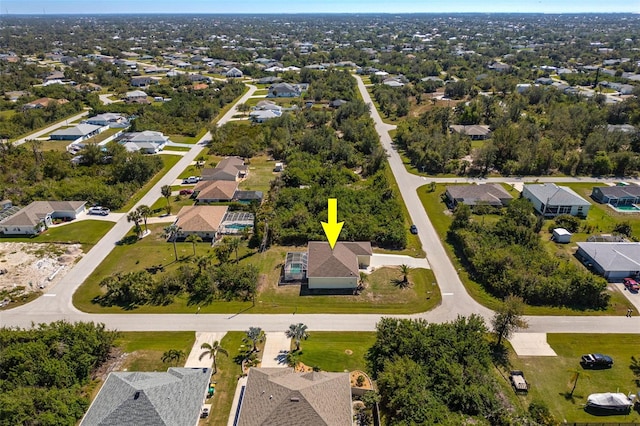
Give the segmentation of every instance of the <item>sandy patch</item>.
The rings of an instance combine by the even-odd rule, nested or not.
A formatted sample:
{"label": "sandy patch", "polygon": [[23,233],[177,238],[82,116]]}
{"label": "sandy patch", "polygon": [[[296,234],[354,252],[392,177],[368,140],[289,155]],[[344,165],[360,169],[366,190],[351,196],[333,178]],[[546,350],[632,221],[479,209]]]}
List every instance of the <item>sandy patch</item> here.
{"label": "sandy patch", "polygon": [[21,286],[25,287],[25,293],[48,287],[58,282],[83,254],[80,245],[53,244],[45,243],[0,243],[0,272],[0,291],[6,290],[10,291],[15,288]]}

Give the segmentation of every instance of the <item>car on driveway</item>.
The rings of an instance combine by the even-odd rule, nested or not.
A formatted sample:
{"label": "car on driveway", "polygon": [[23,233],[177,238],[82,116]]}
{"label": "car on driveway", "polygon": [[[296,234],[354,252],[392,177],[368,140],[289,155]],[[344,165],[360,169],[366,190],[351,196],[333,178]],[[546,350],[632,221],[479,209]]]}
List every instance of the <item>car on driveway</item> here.
{"label": "car on driveway", "polygon": [[418,230],[415,224],[413,224],[410,226],[410,230],[411,234],[415,234],[414,235],[418,234]]}
{"label": "car on driveway", "polygon": [[581,357],[581,364],[583,368],[611,368],[613,364],[613,359],[609,356],[597,353],[587,354]]}
{"label": "car on driveway", "polygon": [[109,208],[99,206],[95,206],[90,208],[89,207],[88,214],[92,215],[96,215],[107,216],[110,212]]}
{"label": "car on driveway", "polygon": [[183,189],[179,191],[180,196],[181,195],[189,195],[193,194],[193,190],[189,189]]}
{"label": "car on driveway", "polygon": [[183,179],[182,183],[185,184],[195,184],[199,182],[200,178],[195,176],[190,176],[190,177]]}
{"label": "car on driveway", "polygon": [[640,289],[640,284],[635,280],[631,278],[623,278],[623,283],[626,289],[633,292],[638,292]]}

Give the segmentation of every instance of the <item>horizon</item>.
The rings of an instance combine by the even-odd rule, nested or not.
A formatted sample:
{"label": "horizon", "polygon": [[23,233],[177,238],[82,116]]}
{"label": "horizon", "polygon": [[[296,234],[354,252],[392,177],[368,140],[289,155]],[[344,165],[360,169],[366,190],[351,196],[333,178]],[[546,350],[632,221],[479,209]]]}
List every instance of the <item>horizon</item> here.
{"label": "horizon", "polygon": [[179,3],[169,0],[140,0],[136,2],[125,0],[113,0],[106,4],[93,4],[78,0],[32,0],[28,2],[21,0],[4,0],[1,7],[0,16],[16,16],[29,15],[40,16],[73,15],[141,15],[162,14],[197,15],[260,15],[347,14],[361,14],[365,15],[380,14],[498,14],[506,13],[521,14],[640,14],[640,3],[626,0],[614,0],[605,3],[598,0],[567,0],[561,3],[555,0],[521,1],[497,0],[460,0],[455,3],[455,11],[450,0],[432,0],[428,2],[409,0],[401,0],[391,3],[386,0],[335,0],[307,1],[273,0],[268,4],[255,0],[246,0],[241,3],[232,3],[216,4],[207,0],[189,0]]}

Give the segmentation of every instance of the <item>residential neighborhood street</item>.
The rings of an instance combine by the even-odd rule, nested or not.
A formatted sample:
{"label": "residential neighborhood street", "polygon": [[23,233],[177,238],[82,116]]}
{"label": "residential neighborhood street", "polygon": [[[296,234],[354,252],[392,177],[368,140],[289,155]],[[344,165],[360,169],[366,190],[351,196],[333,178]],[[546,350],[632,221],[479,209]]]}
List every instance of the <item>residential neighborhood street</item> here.
{"label": "residential neighborhood street", "polygon": [[[250,313],[218,314],[89,314],[79,312],[72,304],[73,293],[110,252],[116,243],[127,233],[131,226],[124,215],[97,245],[67,274],[62,282],[47,290],[45,295],[26,305],[0,313],[0,325],[28,327],[33,323],[48,322],[58,320],[103,322],[110,328],[126,331],[167,331],[188,330],[218,332],[247,329],[251,326],[260,326],[266,331],[283,331],[293,322],[303,322],[311,330],[334,330],[373,331],[377,322],[384,315],[368,314],[300,314],[256,315]],[[449,321],[460,315],[478,314],[489,320],[493,312],[475,302],[467,292],[425,212],[417,194],[417,189],[430,181],[445,182],[477,181],[477,179],[450,178],[428,179],[407,172],[398,153],[394,150],[388,131],[394,127],[383,122],[378,112],[373,106],[371,113],[384,148],[389,153],[389,162],[412,220],[419,228],[419,236],[429,264],[433,270],[442,294],[442,304],[431,312],[399,317],[425,319],[431,322]],[[525,332],[616,333],[637,333],[640,326],[640,316],[636,315],[632,318],[592,316],[557,317],[553,316],[527,317],[530,326]],[[173,183],[178,176],[197,156],[204,148],[203,144],[210,137],[208,133],[184,155],[180,160],[136,205],[144,204],[150,205],[159,198],[161,186]],[[611,180],[580,178],[541,178],[537,181],[572,182],[603,182]],[[356,77],[364,102],[374,105],[361,79]],[[249,85],[249,91],[238,100],[237,105],[246,101],[256,90],[255,86]],[[219,121],[219,125],[228,121],[236,112],[234,105]],[[518,181],[523,179],[492,178],[480,180],[486,182]]]}
{"label": "residential neighborhood street", "polygon": [[78,114],[65,120],[63,120],[55,124],[49,126],[43,129],[33,133],[25,137],[19,139],[13,142],[15,146],[23,144],[28,140],[34,139],[51,132],[55,130],[64,126],[68,125],[68,123],[74,122],[88,115],[90,111],[86,110]]}

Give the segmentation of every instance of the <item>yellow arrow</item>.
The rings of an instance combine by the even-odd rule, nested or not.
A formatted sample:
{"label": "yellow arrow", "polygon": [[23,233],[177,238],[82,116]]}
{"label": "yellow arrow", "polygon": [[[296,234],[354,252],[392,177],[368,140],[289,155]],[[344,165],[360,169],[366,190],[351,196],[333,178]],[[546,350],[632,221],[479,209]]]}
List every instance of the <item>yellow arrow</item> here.
{"label": "yellow arrow", "polygon": [[344,222],[337,222],[337,199],[331,197],[328,201],[328,222],[321,222],[328,241],[330,245],[331,249],[333,249],[343,226]]}

